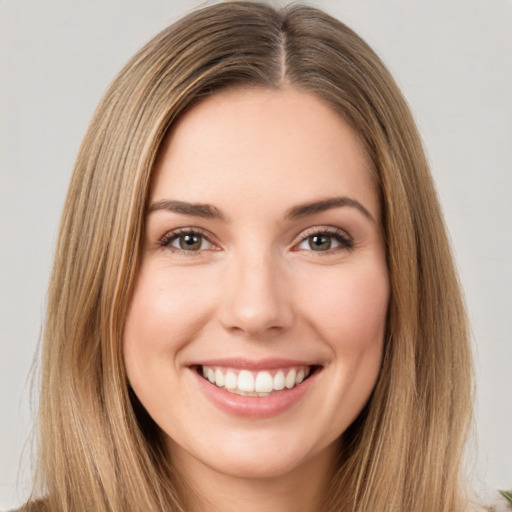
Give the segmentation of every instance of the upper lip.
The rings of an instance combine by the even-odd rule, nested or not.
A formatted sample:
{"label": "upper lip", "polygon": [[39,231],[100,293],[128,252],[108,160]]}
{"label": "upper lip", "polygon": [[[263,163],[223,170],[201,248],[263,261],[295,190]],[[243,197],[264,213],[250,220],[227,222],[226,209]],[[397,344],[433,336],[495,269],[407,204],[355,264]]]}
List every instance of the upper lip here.
{"label": "upper lip", "polygon": [[319,363],[315,362],[282,358],[249,359],[245,358],[217,358],[213,359],[206,359],[195,361],[188,366],[226,367],[231,368],[244,369],[257,371],[258,370],[268,370],[292,367],[319,366]]}

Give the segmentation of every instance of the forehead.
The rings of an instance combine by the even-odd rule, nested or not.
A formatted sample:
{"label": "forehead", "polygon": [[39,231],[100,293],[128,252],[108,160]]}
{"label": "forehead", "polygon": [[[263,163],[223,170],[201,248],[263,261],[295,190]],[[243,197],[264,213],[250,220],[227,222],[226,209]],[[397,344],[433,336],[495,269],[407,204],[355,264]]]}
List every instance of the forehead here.
{"label": "forehead", "polygon": [[280,204],[284,207],[318,198],[340,195],[356,195],[358,200],[363,200],[375,218],[379,217],[378,195],[366,153],[356,134],[344,120],[328,103],[311,93],[289,88],[279,90],[269,89],[231,90],[217,94],[203,101],[186,113],[172,129],[160,150],[154,172],[151,201],[172,197],[189,201],[251,204],[255,207],[268,208],[268,202]]}

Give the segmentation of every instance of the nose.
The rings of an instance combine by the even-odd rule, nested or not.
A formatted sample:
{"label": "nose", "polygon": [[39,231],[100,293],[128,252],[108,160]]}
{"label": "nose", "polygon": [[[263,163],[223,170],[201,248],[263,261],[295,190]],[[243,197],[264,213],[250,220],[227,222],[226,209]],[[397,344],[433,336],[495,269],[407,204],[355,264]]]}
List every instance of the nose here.
{"label": "nose", "polygon": [[233,332],[239,332],[254,337],[268,336],[288,329],[294,323],[294,314],[292,296],[287,281],[286,273],[278,261],[269,254],[253,254],[245,258],[234,259],[231,263],[223,285],[223,295],[218,312],[219,320],[223,327]]}

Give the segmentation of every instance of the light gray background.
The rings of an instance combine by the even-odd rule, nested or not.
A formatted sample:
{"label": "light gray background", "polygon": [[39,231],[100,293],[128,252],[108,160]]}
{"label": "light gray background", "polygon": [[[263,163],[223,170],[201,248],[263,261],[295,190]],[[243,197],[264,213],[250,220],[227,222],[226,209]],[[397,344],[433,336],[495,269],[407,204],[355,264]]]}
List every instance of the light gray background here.
{"label": "light gray background", "polygon": [[[473,328],[478,378],[475,445],[472,449],[476,491],[484,496],[488,489],[512,487],[512,227],[512,0],[316,0],[308,3],[323,8],[357,30],[384,58],[409,100],[423,136],[442,201],[467,298]],[[89,0],[83,3],[60,0],[0,0],[0,507],[16,506],[27,494],[30,469],[30,452],[25,444],[33,422],[29,406],[29,371],[39,335],[46,286],[61,208],[77,149],[98,100],[115,73],[144,42],[177,17],[201,4],[197,1],[145,0]]]}

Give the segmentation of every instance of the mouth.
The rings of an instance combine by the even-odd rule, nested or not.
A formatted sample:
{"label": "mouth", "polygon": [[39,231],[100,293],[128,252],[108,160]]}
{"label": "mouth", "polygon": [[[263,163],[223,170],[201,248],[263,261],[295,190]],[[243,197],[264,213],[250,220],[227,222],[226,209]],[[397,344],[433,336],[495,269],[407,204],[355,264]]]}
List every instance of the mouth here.
{"label": "mouth", "polygon": [[266,369],[257,371],[219,366],[195,365],[193,368],[202,378],[218,388],[237,395],[252,397],[268,397],[295,388],[308,379],[322,367],[315,365],[307,365],[282,368]]}

